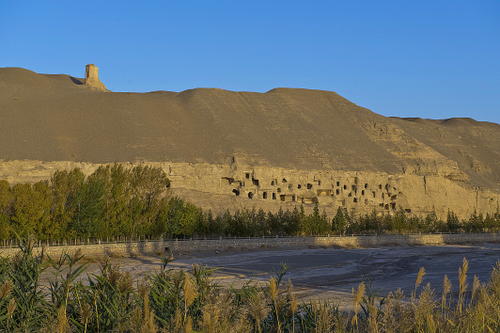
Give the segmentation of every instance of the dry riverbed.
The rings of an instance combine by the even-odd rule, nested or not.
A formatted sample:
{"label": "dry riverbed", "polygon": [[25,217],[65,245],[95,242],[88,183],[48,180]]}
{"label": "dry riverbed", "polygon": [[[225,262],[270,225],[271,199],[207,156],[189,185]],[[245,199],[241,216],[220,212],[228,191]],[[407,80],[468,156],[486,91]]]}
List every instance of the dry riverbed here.
{"label": "dry riverbed", "polygon": [[[500,258],[500,244],[487,243],[482,245],[459,246],[455,245],[437,246],[393,247],[353,249],[323,248],[309,249],[286,249],[225,252],[220,253],[208,252],[189,255],[176,254],[177,258],[169,265],[171,268],[190,269],[194,263],[216,268],[213,278],[220,285],[237,287],[247,283],[263,284],[279,269],[281,262],[289,266],[285,279],[291,279],[300,298],[305,300],[328,299],[338,303],[342,306],[350,306],[351,292],[361,281],[365,281],[371,291],[379,295],[384,295],[390,291],[401,287],[407,295],[412,290],[417,272],[420,267],[425,267],[427,272],[423,284],[430,283],[433,288],[440,289],[443,277],[446,273],[456,287],[457,283],[457,271],[465,256],[469,261],[470,279],[475,274],[483,281],[487,281],[492,268]],[[153,256],[142,256],[133,258],[111,258],[112,263],[120,266],[122,270],[129,272],[135,278],[142,278],[153,271],[162,269],[161,258]],[[88,273],[97,272],[100,264],[94,262],[89,264]]]}

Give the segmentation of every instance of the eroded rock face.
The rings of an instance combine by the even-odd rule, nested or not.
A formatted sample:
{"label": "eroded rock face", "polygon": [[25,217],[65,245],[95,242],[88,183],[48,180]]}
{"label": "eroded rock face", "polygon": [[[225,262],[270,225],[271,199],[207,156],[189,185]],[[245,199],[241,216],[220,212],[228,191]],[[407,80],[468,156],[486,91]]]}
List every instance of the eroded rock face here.
{"label": "eroded rock face", "polygon": [[[445,219],[449,210],[453,211],[461,218],[467,218],[475,212],[494,214],[498,211],[500,195],[490,190],[471,187],[441,176],[421,176],[413,174],[389,174],[382,172],[320,170],[302,170],[231,163],[224,164],[157,162],[146,164],[162,168],[168,175],[174,193],[205,209],[218,213],[227,210],[234,211],[245,208],[276,211],[280,208],[292,210],[296,206],[303,205],[306,210],[311,210],[316,202],[329,216],[334,215],[338,207],[342,207],[355,214],[369,214],[375,211],[378,215],[393,214],[400,210],[419,216],[435,213],[440,218]],[[67,170],[77,167],[87,174],[91,173],[102,164],[71,162],[11,161],[1,161],[0,166],[0,179],[6,179],[12,182],[32,182],[48,179],[55,170]],[[127,167],[134,163],[125,163]]]}
{"label": "eroded rock face", "polygon": [[98,67],[96,65],[92,64],[88,64],[86,65],[85,78],[85,86],[94,90],[103,91],[108,91],[108,90],[105,86],[99,79],[98,71],[99,71]]}

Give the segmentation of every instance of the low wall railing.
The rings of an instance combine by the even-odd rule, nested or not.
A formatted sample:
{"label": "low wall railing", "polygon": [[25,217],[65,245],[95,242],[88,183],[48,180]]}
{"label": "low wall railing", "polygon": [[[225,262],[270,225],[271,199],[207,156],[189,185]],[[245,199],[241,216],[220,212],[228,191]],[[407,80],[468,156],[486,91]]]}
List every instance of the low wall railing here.
{"label": "low wall railing", "polygon": [[[183,237],[179,238],[165,237],[122,237],[98,238],[77,238],[58,240],[34,240],[34,247],[59,247],[110,244],[136,243],[153,242],[171,242],[208,241],[226,241],[270,239],[297,239],[334,237],[341,238],[349,237],[398,236],[413,236],[436,235],[465,235],[488,234],[500,234],[499,232],[444,232],[414,233],[372,233],[350,234],[326,234],[293,236],[289,235],[275,235],[236,237],[225,236],[213,237]],[[0,249],[18,248],[21,241],[17,240],[0,240]]]}

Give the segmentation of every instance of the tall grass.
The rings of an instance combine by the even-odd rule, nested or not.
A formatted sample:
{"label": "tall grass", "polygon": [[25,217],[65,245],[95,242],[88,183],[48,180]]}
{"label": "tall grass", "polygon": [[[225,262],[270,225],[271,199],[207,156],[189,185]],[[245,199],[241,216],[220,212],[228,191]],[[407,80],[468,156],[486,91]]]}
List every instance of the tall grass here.
{"label": "tall grass", "polygon": [[[458,284],[455,291],[447,275],[443,281],[442,292],[439,296],[425,281],[425,269],[419,269],[413,290],[408,297],[399,289],[383,297],[374,297],[368,286],[362,283],[353,291],[352,311],[340,311],[337,305],[327,302],[298,302],[291,282],[283,283],[287,266],[283,266],[264,287],[246,285],[238,289],[221,288],[209,278],[213,271],[205,267],[195,266],[189,271],[165,269],[151,273],[146,279],[139,282],[106,261],[101,264],[99,273],[83,276],[86,266],[81,263],[81,254],[65,255],[55,259],[33,253],[30,241],[23,243],[19,254],[14,259],[0,259],[0,332],[204,332],[208,333],[229,332],[233,333],[244,332],[361,332],[380,333],[413,332],[500,332],[500,262],[494,267],[489,282],[482,282],[475,276],[469,289],[468,264],[466,258],[458,271]],[[40,276],[43,271],[50,276],[48,283],[41,283]]]}

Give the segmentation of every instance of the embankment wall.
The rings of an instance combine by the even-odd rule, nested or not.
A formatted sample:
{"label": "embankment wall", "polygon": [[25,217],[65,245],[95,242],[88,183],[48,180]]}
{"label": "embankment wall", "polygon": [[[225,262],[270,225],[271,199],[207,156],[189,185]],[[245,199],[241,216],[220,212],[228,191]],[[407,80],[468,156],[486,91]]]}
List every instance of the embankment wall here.
{"label": "embankment wall", "polygon": [[[164,251],[165,247],[169,247],[174,253],[188,254],[205,251],[250,250],[277,248],[318,247],[346,247],[350,248],[365,247],[401,246],[464,244],[495,242],[500,242],[500,233],[461,233],[459,234],[418,234],[396,235],[370,235],[303,237],[241,238],[228,238],[193,240],[167,240],[132,242],[81,245],[47,246],[35,247],[34,251],[38,253],[42,250],[50,256],[57,256],[63,253],[73,253],[79,249],[86,257],[118,256],[161,255]],[[16,248],[1,248],[0,257],[10,257],[20,251]]]}

